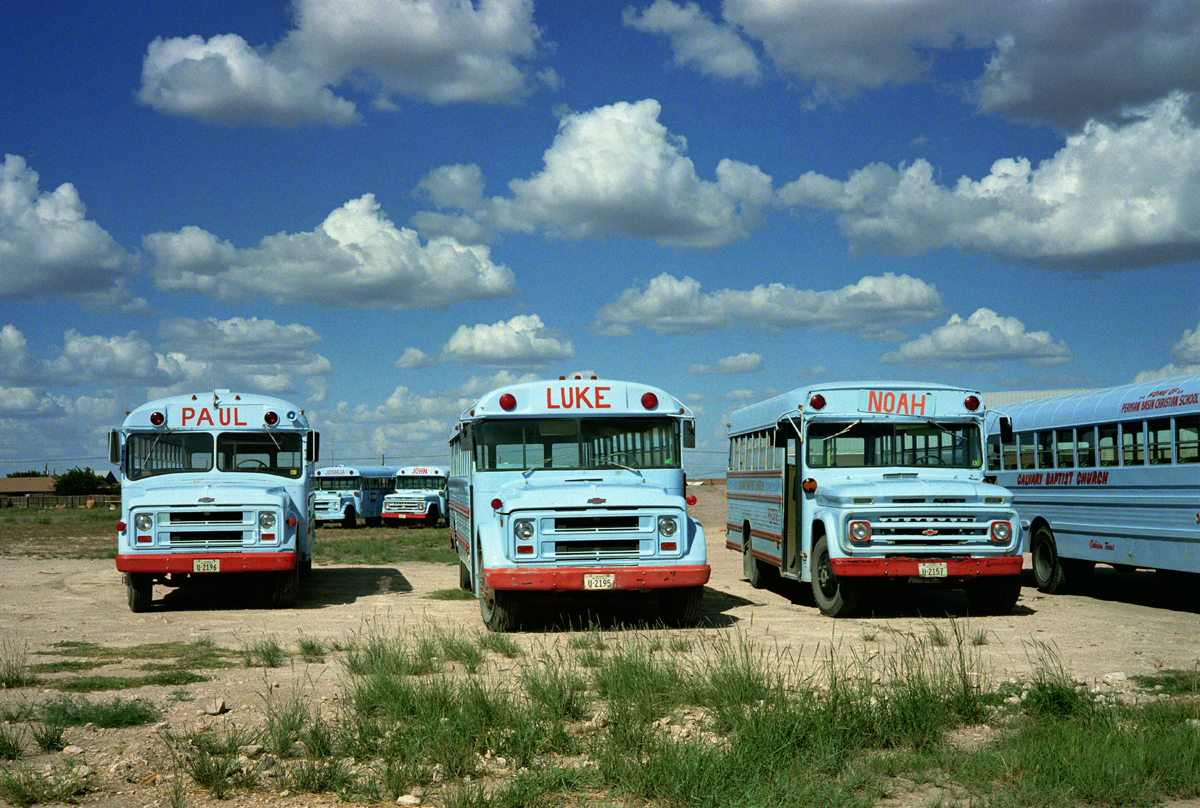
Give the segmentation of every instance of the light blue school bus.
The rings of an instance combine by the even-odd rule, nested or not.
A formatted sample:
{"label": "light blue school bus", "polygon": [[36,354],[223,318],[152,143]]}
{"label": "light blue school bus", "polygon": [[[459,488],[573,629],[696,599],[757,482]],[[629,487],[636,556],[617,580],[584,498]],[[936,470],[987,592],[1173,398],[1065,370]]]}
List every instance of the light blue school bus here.
{"label": "light blue school bus", "polygon": [[393,491],[384,498],[382,516],[385,524],[396,526],[419,523],[429,527],[437,526],[439,520],[446,518],[447,511],[446,498],[448,471],[445,467],[423,466],[402,467],[395,472],[393,479]]}
{"label": "light blue school bus", "polygon": [[1190,588],[1194,599],[1195,578],[1188,574],[1200,572],[1200,375],[1190,375],[1037,399],[1002,406],[995,412],[1011,419],[1013,435],[1005,436],[989,421],[989,459],[1000,482],[1013,490],[1022,525],[1029,536],[1035,581],[1042,592],[1055,593],[1086,584],[1098,562],[1123,570],[1149,567],[1177,589]]}
{"label": "light blue school bus", "polygon": [[689,626],[699,621],[703,587],[710,575],[702,526],[687,514],[695,499],[686,495],[681,450],[695,445],[694,416],[686,406],[660,389],[635,382],[575,378],[512,384],[488,393],[460,416],[450,439],[449,509],[451,541],[460,558],[460,585],[477,596],[483,621],[490,631],[515,629],[531,612],[530,595],[590,593],[602,596],[639,591],[655,593],[660,618],[670,626]]}
{"label": "light blue school bus", "polygon": [[985,478],[983,428],[984,407],[977,392],[944,385],[884,381],[817,384],[800,388],[739,410],[730,415],[726,547],[743,555],[743,572],[753,587],[761,587],[774,575],[809,583],[821,613],[835,617],[853,614],[865,588],[904,583],[936,584],[964,589],[974,614],[1009,613],[1019,599],[1023,549],[1011,492]]}
{"label": "light blue school bus", "polygon": [[317,469],[314,476],[317,491],[315,502],[318,527],[324,522],[339,522],[344,529],[355,529],[358,519],[362,518],[369,527],[381,525],[384,499],[393,489],[394,467],[372,466],[350,466],[339,465]]}
{"label": "light blue school bus", "polygon": [[219,390],[152,400],[128,413],[121,427],[110,433],[110,461],[120,467],[122,496],[116,567],[124,575],[130,610],[141,613],[152,607],[154,585],[177,587],[201,583],[219,575],[257,573],[246,580],[263,581],[273,606],[289,607],[297,596],[300,574],[311,569],[314,519],[312,468],[319,455],[319,434],[312,430],[302,409],[287,401],[267,396]]}

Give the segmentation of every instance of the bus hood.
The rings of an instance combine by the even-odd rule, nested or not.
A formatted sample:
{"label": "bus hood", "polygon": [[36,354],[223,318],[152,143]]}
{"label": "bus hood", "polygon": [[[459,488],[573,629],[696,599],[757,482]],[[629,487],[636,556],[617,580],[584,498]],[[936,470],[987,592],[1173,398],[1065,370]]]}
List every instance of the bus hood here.
{"label": "bus hood", "polygon": [[1004,487],[975,480],[936,478],[923,479],[915,475],[885,475],[867,480],[828,482],[818,487],[816,497],[821,504],[831,507],[847,508],[868,503],[877,505],[896,504],[990,504],[1011,506],[1013,493]]}
{"label": "bus hood", "polygon": [[267,487],[234,483],[215,482],[208,480],[185,479],[166,487],[138,491],[131,496],[127,491],[126,503],[129,508],[182,507],[211,508],[223,508],[243,506],[276,506],[286,509],[289,497],[282,486]]}
{"label": "bus hood", "polygon": [[511,513],[521,510],[558,510],[566,508],[593,508],[605,510],[647,508],[661,509],[665,508],[684,509],[685,505],[682,494],[649,484],[637,479],[636,483],[607,480],[603,482],[566,482],[560,481],[534,482],[517,481],[503,485],[497,493],[502,503],[501,513]]}

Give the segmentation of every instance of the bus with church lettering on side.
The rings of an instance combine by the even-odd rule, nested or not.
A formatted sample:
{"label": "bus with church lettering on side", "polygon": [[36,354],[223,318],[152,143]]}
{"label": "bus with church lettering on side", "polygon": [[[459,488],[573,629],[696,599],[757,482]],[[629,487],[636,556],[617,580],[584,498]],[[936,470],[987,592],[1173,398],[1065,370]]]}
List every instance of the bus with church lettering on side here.
{"label": "bus with church lettering on side", "polygon": [[[1035,583],[1040,591],[1050,594],[1086,588],[1098,563],[1119,571],[1154,570],[1171,605],[1194,608],[1200,561],[1200,373],[1054,396],[1022,395],[1023,400],[997,408],[989,418],[988,461],[999,481],[1013,490],[1023,529],[1027,532]],[[992,418],[1002,413],[1011,420],[1012,430],[1006,437]]]}
{"label": "bus with church lettering on side", "polygon": [[847,382],[806,386],[736,411],[730,416],[726,548],[742,554],[744,575],[756,589],[776,575],[810,584],[814,601],[823,614],[836,617],[853,614],[865,593],[901,595],[899,584],[931,584],[964,589],[972,614],[1002,614],[1011,611],[1021,594],[1022,540],[1011,492],[985,476],[983,428],[984,408],[979,392],[951,386],[903,382]]}
{"label": "bus with church lettering on side", "polygon": [[681,449],[695,447],[695,421],[690,409],[664,391],[643,384],[579,377],[513,384],[490,392],[460,416],[451,436],[448,501],[451,542],[460,558],[460,586],[478,597],[483,622],[491,632],[512,630],[535,615],[534,598],[590,595],[605,598],[640,592],[655,596],[659,618],[668,626],[692,626],[699,620],[703,588],[710,575],[702,526],[687,513],[695,498],[687,495]]}
{"label": "bus with church lettering on side", "polygon": [[176,587],[210,583],[218,576],[245,575],[248,586],[259,586],[274,607],[289,607],[297,597],[300,575],[311,571],[314,533],[313,465],[319,455],[319,434],[311,429],[303,410],[290,402],[267,396],[218,390],[153,400],[128,413],[123,425],[110,433],[110,461],[120,467],[122,496],[116,567],[124,575],[130,610],[141,613],[151,608],[154,584]]}

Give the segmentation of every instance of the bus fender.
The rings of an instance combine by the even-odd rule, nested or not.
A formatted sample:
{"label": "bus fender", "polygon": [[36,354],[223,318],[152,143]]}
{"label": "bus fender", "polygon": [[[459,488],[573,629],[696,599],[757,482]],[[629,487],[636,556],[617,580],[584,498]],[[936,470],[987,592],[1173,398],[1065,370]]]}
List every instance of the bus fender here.
{"label": "bus fender", "polygon": [[688,547],[687,552],[689,553],[698,548],[702,550],[706,550],[704,530],[702,524],[696,519],[687,516],[688,528]]}

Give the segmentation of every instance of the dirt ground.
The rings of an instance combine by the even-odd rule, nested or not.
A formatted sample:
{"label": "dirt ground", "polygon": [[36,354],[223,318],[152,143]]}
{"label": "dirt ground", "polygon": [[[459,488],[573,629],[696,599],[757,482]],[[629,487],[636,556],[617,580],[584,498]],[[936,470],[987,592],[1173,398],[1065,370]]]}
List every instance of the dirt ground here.
{"label": "dirt ground", "polygon": [[[1200,663],[1200,596],[1186,609],[1170,603],[1152,572],[1119,573],[1100,567],[1088,594],[1045,596],[1035,590],[1027,561],[1025,588],[1013,614],[991,617],[970,617],[962,593],[914,585],[877,599],[860,617],[836,620],[821,616],[797,583],[783,583],[755,591],[741,575],[741,556],[724,548],[725,487],[701,486],[692,488],[699,501],[692,513],[704,524],[713,576],[706,590],[698,635],[745,637],[795,658],[815,671],[833,655],[885,652],[939,628],[945,633],[986,634],[987,643],[975,647],[994,683],[1026,677],[1037,663],[1039,649],[1051,648],[1071,676],[1101,691],[1136,691],[1132,677],[1167,669],[1195,669]],[[294,653],[302,636],[331,645],[361,631],[475,633],[483,630],[476,601],[430,600],[428,593],[457,587],[459,573],[454,565],[411,564],[378,567],[318,566],[303,584],[295,608],[271,611],[252,591],[156,588],[153,610],[137,615],[127,609],[125,588],[111,560],[50,559],[33,555],[0,555],[0,639],[27,647],[32,663],[55,659],[40,653],[56,643],[81,640],[114,647],[208,638],[220,647],[239,649],[269,637]],[[195,701],[175,701],[168,697],[178,688],[150,687],[119,692],[124,699],[142,695],[166,709],[165,723],[180,733],[219,720],[248,725],[260,721],[267,692],[288,692],[299,682],[321,705],[336,701],[342,673],[333,657],[325,664],[305,664],[296,656],[281,668],[268,670],[237,667],[212,671],[213,680],[186,687]],[[168,776],[154,728],[132,731],[68,729],[66,741],[79,749],[74,753],[98,775],[98,790],[81,798],[83,805],[166,805]],[[549,627],[512,635],[528,651],[546,650],[563,641],[564,633]],[[59,694],[38,687],[0,691],[0,705],[35,703]],[[282,804],[311,805],[337,802],[336,798],[293,795]],[[230,711],[219,718],[197,714],[216,699],[223,699]],[[28,757],[29,766],[45,766],[53,756]],[[224,805],[253,804],[257,798],[236,796]],[[132,660],[126,671],[139,674],[140,660]],[[100,672],[121,674],[119,663]],[[205,804],[197,792],[188,804]]]}

